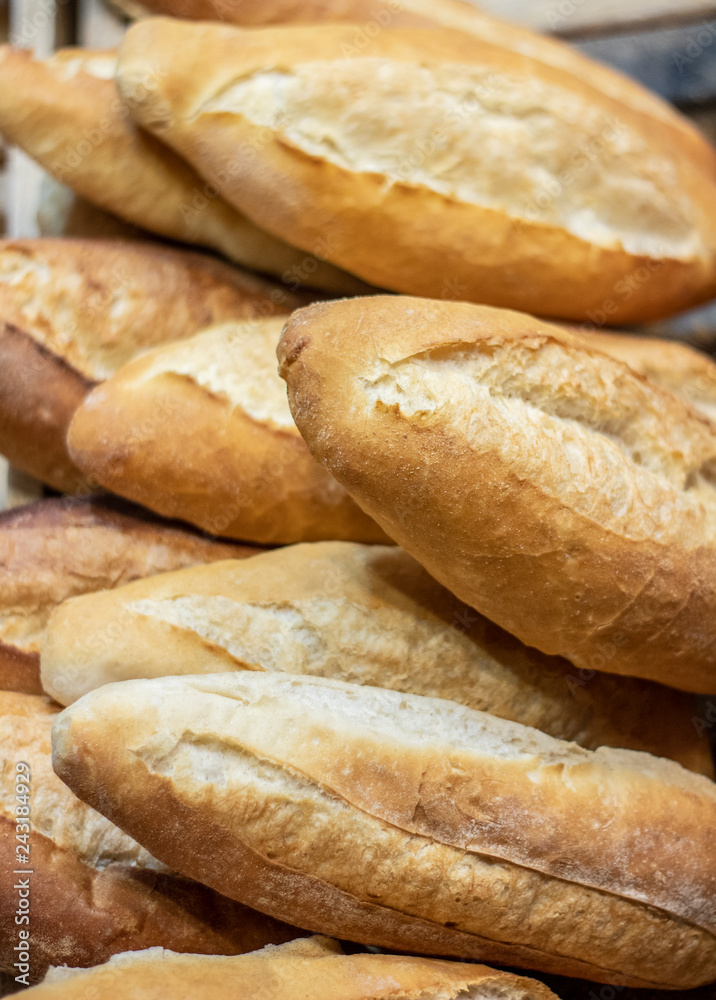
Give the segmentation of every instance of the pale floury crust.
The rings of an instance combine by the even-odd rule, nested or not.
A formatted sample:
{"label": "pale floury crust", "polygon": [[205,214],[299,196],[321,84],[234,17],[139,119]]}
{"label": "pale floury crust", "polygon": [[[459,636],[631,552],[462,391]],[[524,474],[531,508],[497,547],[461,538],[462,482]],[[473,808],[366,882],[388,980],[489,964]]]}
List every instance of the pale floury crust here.
{"label": "pale floury crust", "polygon": [[55,771],[85,800],[98,806],[166,863],[280,918],[296,920],[307,929],[390,949],[484,960],[609,982],[676,989],[696,986],[716,979],[716,792],[714,783],[671,762],[626,750],[588,751],[519,725],[445,701],[322,679],[248,672],[125,682],[103,686],[61,713],[52,732]]}
{"label": "pale floury crust", "polygon": [[377,28],[444,26],[462,31],[479,39],[590,81],[591,85],[606,96],[619,100],[651,121],[652,127],[663,128],[665,136],[689,148],[691,154],[712,174],[716,168],[716,158],[713,148],[698,129],[684,116],[675,111],[672,105],[612,67],[590,59],[569,45],[485,13],[466,0],[321,0],[227,0],[149,0],[141,5],[130,0],[119,5],[132,17],[146,16],[152,13],[194,20],[215,21],[247,27],[323,22],[330,23],[351,22],[355,24],[355,46],[363,46],[374,36]]}
{"label": "pale floury crust", "polygon": [[312,286],[349,294],[360,290],[362,283],[261,230],[221,198],[195,171],[168,148],[134,126],[120,102],[113,80],[117,52],[75,48],[60,50],[45,60],[35,60],[29,51],[19,50],[0,45],[0,131],[7,142],[17,144],[59,180],[96,205],[145,230],[178,241],[216,250],[240,265],[282,278],[293,287]]}
{"label": "pale floury crust", "polygon": [[530,646],[565,657],[581,668],[643,677],[695,692],[710,693],[716,680],[716,434],[713,424],[685,403],[568,332],[525,315],[466,304],[378,296],[298,310],[288,325],[278,349],[294,418],[313,452],[369,513],[444,586]]}
{"label": "pale floury crust", "polygon": [[158,1000],[162,997],[191,1000],[306,1000],[390,1000],[464,1000],[554,1000],[555,994],[537,981],[479,966],[413,957],[368,954],[344,955],[336,941],[316,937],[268,947],[237,958],[178,955],[160,948],[118,955],[105,965],[89,971],[53,969],[44,983],[29,994],[35,1000],[84,1000],[89,989],[96,1000],[110,1000],[120,995],[126,1000]]}
{"label": "pale floury crust", "polygon": [[606,97],[582,77],[452,29],[400,29],[380,31],[366,46],[355,46],[353,25],[294,26],[247,31],[225,26],[157,18],[133,25],[120,50],[117,83],[134,118],[181,154],[230,201],[266,229],[309,251],[323,244],[326,258],[377,286],[406,293],[482,302],[565,318],[586,319],[608,309],[611,323],[645,321],[709,298],[716,283],[713,220],[716,210],[713,164],[676,141],[672,131],[615,97]]}
{"label": "pale floury crust", "polygon": [[[58,709],[43,698],[2,691],[0,695],[0,865],[5,873],[24,867],[16,862],[15,763],[20,760],[30,767],[30,834],[26,844],[30,856],[31,978],[38,981],[50,965],[90,966],[103,962],[117,952],[160,946],[184,952],[210,954],[235,954],[295,938],[301,932],[260,915],[200,885],[167,870],[137,842],[75,796],[52,770],[50,734]],[[12,879],[6,877],[0,887],[0,971],[14,975],[18,937],[14,921],[18,895]]]}
{"label": "pale floury crust", "polygon": [[3,321],[20,329],[39,345],[65,361],[84,378],[97,382],[109,377],[137,353],[170,341],[183,339],[206,326],[231,319],[285,315],[312,299],[206,254],[170,247],[158,242],[47,237],[36,239],[0,239],[0,315]]}
{"label": "pale floury crust", "polygon": [[630,335],[620,331],[616,332],[583,330],[577,327],[572,331],[583,338],[585,347],[592,346],[603,352],[624,362],[635,371],[683,399],[716,424],[716,362],[708,355],[685,344],[670,340]]}
{"label": "pale floury crust", "polygon": [[67,437],[69,453],[84,474],[116,493],[168,517],[180,518],[212,534],[260,544],[276,544],[332,538],[385,543],[387,536],[358,506],[335,479],[314,460],[293,421],[283,385],[277,373],[275,349],[286,318],[244,320],[215,325],[186,340],[149,351],[122,367],[114,376],[93,390],[75,413]]}
{"label": "pale floury crust", "polygon": [[314,675],[446,699],[521,723],[592,749],[605,745],[641,750],[677,760],[688,768],[714,776],[709,740],[694,730],[695,698],[648,682],[599,673],[583,674],[562,658],[547,657],[526,646],[466,606],[433,580],[406,552],[396,547],[327,542],[283,547],[243,561],[232,560],[161,575],[120,588],[66,601],[53,613],[43,645],[42,685],[59,702],[66,705],[105,683],[129,679],[250,669]]}

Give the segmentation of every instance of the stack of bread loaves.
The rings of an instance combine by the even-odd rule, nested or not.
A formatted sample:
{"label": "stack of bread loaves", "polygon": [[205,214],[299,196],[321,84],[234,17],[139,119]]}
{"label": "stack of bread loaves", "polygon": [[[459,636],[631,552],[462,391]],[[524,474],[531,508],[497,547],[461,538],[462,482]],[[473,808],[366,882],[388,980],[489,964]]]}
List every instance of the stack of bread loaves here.
{"label": "stack of bread loaves", "polygon": [[146,0],[146,11],[183,16],[139,19],[117,52],[63,51],[44,61],[5,47],[0,53],[0,130],[81,197],[133,226],[132,239],[58,238],[0,242],[0,452],[61,495],[0,515],[0,853],[3,863],[0,969],[40,998],[175,1000],[520,1000],[682,994],[716,983],[716,786],[709,740],[716,687],[716,363],[686,346],[596,327],[663,317],[716,296],[716,152],[673,110],[629,81],[558,44],[488,18],[460,0],[248,0]]}

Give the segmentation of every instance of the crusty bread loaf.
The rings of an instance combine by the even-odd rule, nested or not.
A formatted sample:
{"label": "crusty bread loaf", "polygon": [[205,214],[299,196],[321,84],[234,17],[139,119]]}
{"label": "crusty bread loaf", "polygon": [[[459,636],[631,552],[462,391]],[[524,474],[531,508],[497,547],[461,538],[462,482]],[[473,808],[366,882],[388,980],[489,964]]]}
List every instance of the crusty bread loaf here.
{"label": "crusty bread loaf", "polygon": [[179,955],[159,948],[114,956],[106,966],[86,971],[59,969],[51,971],[44,983],[28,995],[33,998],[86,1000],[89,989],[96,1000],[114,1000],[119,995],[125,1000],[155,1000],[170,996],[175,1000],[298,1000],[439,1000],[540,1000],[555,1000],[555,994],[535,980],[474,965],[407,956],[363,954],[344,955],[337,942],[314,936],[238,957]]}
{"label": "crusty bread loaf", "polygon": [[599,350],[628,364],[632,369],[685,400],[716,423],[716,363],[706,354],[680,342],[641,336],[632,336],[627,333],[584,330],[572,327],[572,332],[583,337],[585,345],[592,345]]}
{"label": "crusty bread loaf", "polygon": [[652,129],[661,130],[703,163],[705,169],[713,173],[716,169],[716,159],[713,148],[698,129],[684,116],[677,113],[669,103],[611,67],[590,59],[569,45],[487,14],[464,0],[305,0],[243,0],[237,3],[225,0],[147,0],[126,12],[132,17],[146,16],[153,13],[197,20],[216,21],[250,27],[294,23],[334,22],[354,22],[358,27],[352,40],[356,48],[365,46],[379,28],[440,26],[461,30],[483,41],[587,80],[607,97],[616,99],[647,118]]}
{"label": "crusty bread loaf", "polygon": [[246,320],[214,326],[185,341],[150,351],[126,365],[112,378],[93,390],[76,412],[67,435],[70,454],[83,473],[114,492],[166,516],[180,518],[214,534],[267,544],[330,538],[385,542],[386,536],[349,497],[343,488],[312,458],[291,417],[284,386],[276,373],[275,349],[285,319]]}
{"label": "crusty bread loaf", "polygon": [[676,398],[567,332],[524,315],[465,304],[403,298],[376,297],[307,308],[294,314],[278,348],[293,415],[311,450],[372,516],[436,578],[459,597],[529,645],[567,658],[579,667],[648,678],[687,690],[710,694],[716,686],[716,432],[713,424]]}
{"label": "crusty bread loaf", "polygon": [[367,546],[343,542],[324,542],[286,547],[240,561],[231,560],[160,575],[118,589],[68,600],[53,612],[42,648],[42,682],[45,690],[64,705],[105,683],[127,679],[250,669],[316,675],[451,700],[592,748],[607,745],[642,750],[677,760],[688,768],[714,776],[709,741],[694,730],[695,699],[644,681],[580,672],[565,660],[533,651],[464,605],[432,579],[407,553],[397,547]]}
{"label": "crusty bread loaf", "polygon": [[280,918],[298,920],[307,929],[381,947],[485,960],[627,985],[682,989],[716,980],[716,784],[671,762],[626,750],[585,750],[526,727],[444,701],[324,679],[245,671],[239,673],[129,681],[99,687],[59,715],[53,729],[53,763],[58,774],[88,803],[100,808],[166,864]]}
{"label": "crusty bread loaf", "polygon": [[60,50],[47,60],[34,60],[30,52],[2,46],[0,50],[0,131],[7,140],[20,146],[51,174],[100,207],[139,227],[172,239],[215,249],[239,264],[283,278],[290,286],[311,285],[341,292],[356,292],[361,283],[261,230],[223,200],[187,164],[160,143],[133,126],[119,100],[113,80],[116,52],[75,49]]}
{"label": "crusty bread loaf", "polygon": [[0,348],[4,362],[0,368],[0,451],[16,466],[63,492],[74,493],[87,488],[87,483],[67,454],[66,435],[72,415],[93,384],[109,376],[137,352],[155,345],[189,336],[210,323],[237,318],[287,313],[309,299],[210,257],[152,243],[56,239],[0,240]]}
{"label": "crusty bread loaf", "polygon": [[136,120],[175,148],[229,201],[264,228],[309,251],[324,241],[327,259],[382,288],[445,299],[464,299],[572,319],[590,319],[601,309],[614,324],[657,318],[712,296],[716,288],[716,175],[683,146],[630,106],[593,88],[587,79],[454,30],[384,29],[362,46],[356,45],[353,25],[315,25],[251,30],[157,18],[136,23],[121,46],[117,74],[119,90]]}
{"label": "crusty bread loaf", "polygon": [[107,498],[86,499],[48,499],[0,513],[0,688],[40,694],[40,654],[44,641],[46,624],[53,608],[69,597],[119,586],[140,578],[226,557],[241,558],[254,554],[257,550],[208,540],[187,529],[164,521]]}
{"label": "crusty bread loaf", "polygon": [[[24,876],[12,872],[26,872],[29,881],[30,979],[39,980],[50,965],[94,965],[119,952],[159,945],[183,952],[235,954],[296,937],[300,932],[274,921],[181,876],[169,872],[126,834],[78,799],[52,772],[50,734],[57,709],[39,697],[0,691],[0,865],[4,875],[0,887],[0,969],[17,974],[15,946],[20,943],[15,917],[20,896],[14,883]],[[29,765],[29,832],[16,828],[16,763]]]}

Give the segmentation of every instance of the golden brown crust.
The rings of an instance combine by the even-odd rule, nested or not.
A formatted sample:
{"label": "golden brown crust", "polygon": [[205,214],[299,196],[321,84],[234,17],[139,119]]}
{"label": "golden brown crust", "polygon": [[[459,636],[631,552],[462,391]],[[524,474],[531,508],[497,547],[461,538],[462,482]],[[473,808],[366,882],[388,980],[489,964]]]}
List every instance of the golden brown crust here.
{"label": "golden brown crust", "polygon": [[[51,965],[91,966],[103,962],[118,952],[160,946],[191,953],[234,954],[291,939],[300,933],[252,911],[184,877],[147,867],[147,853],[87,806],[79,802],[50,769],[50,731],[56,711],[42,699],[0,692],[0,741],[3,747],[2,781],[4,806],[0,815],[0,864],[5,873],[24,867],[17,863],[14,799],[15,762],[22,761],[31,767],[30,787],[31,831],[29,836],[31,921],[31,979],[36,982]],[[7,877],[0,888],[0,969],[12,973],[18,936],[14,918],[19,894]],[[95,853],[96,865],[88,854],[80,853],[83,847]],[[116,862],[112,860],[112,850],[123,851]]]}
{"label": "golden brown crust", "polygon": [[335,1000],[434,1000],[554,1000],[555,994],[536,981],[479,966],[415,957],[364,954],[344,955],[336,942],[312,937],[237,958],[181,956],[157,949],[151,952],[118,955],[108,966],[83,974],[56,972],[29,996],[41,998],[85,998],[89,989],[97,1000],[116,996],[119,989],[124,1000],[154,1000],[159,995],[196,1000],[287,1000]]}
{"label": "golden brown crust", "polygon": [[243,0],[239,3],[223,0],[147,0],[140,11],[129,12],[131,17],[146,16],[152,13],[196,20],[217,21],[251,27],[280,24],[347,21],[356,23],[355,45],[364,45],[374,32],[377,24],[380,28],[445,26],[461,30],[491,44],[499,44],[511,51],[574,74],[584,79],[607,96],[619,99],[663,129],[666,136],[672,135],[679,144],[687,146],[691,154],[702,163],[706,171],[712,174],[716,171],[716,159],[713,148],[697,128],[665,101],[609,66],[590,59],[568,45],[484,13],[463,0],[378,0]]}
{"label": "golden brown crust", "polygon": [[594,749],[602,745],[630,748],[677,760],[688,768],[714,776],[709,742],[694,727],[696,703],[692,697],[639,680],[582,673],[559,657],[546,657],[527,647],[458,601],[400,548],[333,542],[285,547],[239,562],[233,560],[157,576],[109,592],[97,593],[63,603],[53,614],[43,646],[42,675],[44,688],[63,705],[104,684],[134,678],[253,669],[322,676],[454,701]]}
{"label": "golden brown crust", "polygon": [[135,354],[157,344],[190,336],[204,325],[228,319],[288,313],[309,299],[209,257],[150,243],[59,239],[0,240],[0,348],[3,360],[0,376],[0,450],[14,465],[60,491],[70,493],[87,492],[91,486],[67,454],[66,437],[71,417],[94,383],[108,377]]}
{"label": "golden brown crust", "polygon": [[43,690],[40,678],[40,670],[41,664],[39,652],[24,652],[12,644],[0,642],[0,688],[7,691],[14,691],[31,695],[43,695]]}
{"label": "golden brown crust", "polygon": [[169,341],[180,340],[213,323],[236,319],[287,314],[312,300],[308,295],[293,293],[279,285],[206,255],[148,242],[58,238],[0,240],[0,316],[67,363],[88,380],[95,382],[108,378],[137,353]]}
{"label": "golden brown crust", "polygon": [[21,329],[0,320],[0,350],[2,357],[0,368],[0,452],[15,466],[62,492],[74,493],[88,488],[87,481],[67,453],[66,435],[72,416],[94,384]]}
{"label": "golden brown crust", "polygon": [[[446,299],[459,298],[582,320],[608,310],[610,322],[637,322],[664,315],[709,297],[716,284],[712,230],[716,209],[712,177],[656,123],[576,75],[456,31],[399,29],[379,32],[364,46],[354,44],[355,27],[334,25],[253,30],[151,18],[132,26],[119,53],[118,87],[134,118],[176,149],[231,202],[264,227],[309,251],[324,245],[327,258],[382,288]],[[389,101],[394,115],[386,120],[382,111]],[[651,192],[640,202],[634,191]],[[237,163],[235,149],[248,150]]]}
{"label": "golden brown crust", "polygon": [[166,863],[276,915],[298,914],[306,928],[384,947],[493,961],[609,982],[620,976],[626,985],[683,989],[716,979],[714,829],[716,798],[713,783],[670,762],[623,750],[586,751],[518,725],[444,701],[321,679],[248,672],[128,682],[101,687],[64,711],[53,727],[53,764],[65,782],[128,829]]}
{"label": "golden brown crust", "polygon": [[691,691],[709,694],[716,680],[716,435],[712,424],[676,398],[564,331],[520,314],[463,304],[378,296],[299,310],[289,323],[278,350],[295,420],[314,453],[372,516],[437,579],[465,601],[529,645],[568,658],[580,668],[639,676]]}
{"label": "golden brown crust", "polygon": [[0,50],[0,129],[7,140],[20,146],[49,172],[85,198],[126,221],[169,238],[218,250],[239,264],[280,277],[294,289],[307,284],[351,294],[360,288],[361,283],[258,229],[248,219],[222,200],[190,167],[157,140],[133,126],[121,104],[112,78],[116,53],[78,49],[61,50],[45,61],[34,60],[30,52],[2,46]]}
{"label": "golden brown crust", "polygon": [[92,392],[75,414],[68,435],[69,452],[83,471],[111,491],[140,503],[165,516],[181,518],[211,533],[261,544],[277,544],[325,538],[342,538],[368,542],[385,541],[387,536],[360,509],[330,475],[314,461],[293,422],[275,366],[275,349],[284,319],[227,323],[203,331],[185,342],[153,350],[123,367],[116,375]]}
{"label": "golden brown crust", "polygon": [[47,499],[0,514],[0,688],[40,694],[39,668],[46,623],[53,608],[71,596],[119,586],[136,579],[216,559],[241,558],[255,554],[256,549],[208,540],[184,527],[171,524],[114,500],[98,499]]}

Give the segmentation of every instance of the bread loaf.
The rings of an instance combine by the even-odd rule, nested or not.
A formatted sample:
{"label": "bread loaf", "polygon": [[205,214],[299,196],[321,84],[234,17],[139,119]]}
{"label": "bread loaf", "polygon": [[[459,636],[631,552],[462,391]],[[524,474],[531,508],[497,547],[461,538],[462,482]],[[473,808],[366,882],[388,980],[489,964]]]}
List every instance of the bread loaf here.
{"label": "bread loaf", "polygon": [[714,776],[709,741],[695,731],[695,699],[647,682],[579,671],[566,661],[533,651],[455,599],[400,548],[326,542],[285,547],[244,561],[229,560],[152,577],[114,590],[65,601],[51,616],[42,651],[42,687],[63,705],[106,683],[127,679],[250,669],[316,675],[434,697],[441,697],[543,730],[553,736],[593,748],[606,745],[636,749],[679,760],[686,767]]}
{"label": "bread loaf", "polygon": [[684,115],[678,114],[669,103],[611,67],[590,59],[569,45],[487,14],[465,0],[241,0],[240,4],[221,0],[146,0],[140,7],[130,0],[122,5],[131,17],[147,16],[152,13],[205,21],[217,21],[250,27],[295,23],[334,22],[354,22],[357,26],[352,37],[355,47],[366,46],[378,28],[441,26],[460,30],[482,41],[584,79],[607,97],[620,101],[649,120],[650,128],[663,131],[664,136],[684,147],[713,174],[716,167],[714,151],[701,132]]}
{"label": "bread loaf", "polygon": [[444,299],[465,299],[557,317],[594,320],[603,311],[614,324],[657,318],[711,297],[716,289],[715,260],[716,173],[695,155],[625,102],[598,92],[587,79],[459,32],[441,28],[381,30],[365,45],[356,45],[353,25],[314,25],[252,30],[152,18],[133,25],[121,46],[117,74],[119,91],[136,120],[175,149],[232,204],[265,229],[308,251],[323,243],[328,260],[383,288]]}
{"label": "bread loaf", "polygon": [[138,578],[212,560],[249,556],[257,550],[204,539],[199,535],[110,500],[97,498],[89,500],[48,499],[0,513],[0,688],[40,694],[40,653],[45,640],[45,628],[53,607],[75,595],[120,586]]}
{"label": "bread loaf", "polygon": [[86,971],[54,969],[43,983],[30,994],[31,999],[86,1000],[88,990],[94,989],[94,1000],[113,1000],[120,993],[124,1000],[155,1000],[162,995],[178,1000],[297,1000],[396,1000],[475,1000],[554,1000],[555,994],[537,981],[480,966],[405,956],[364,954],[344,955],[336,942],[316,937],[267,948],[236,958],[178,955],[160,948],[114,956],[104,967]]}
{"label": "bread loaf", "polygon": [[706,354],[679,342],[640,336],[631,336],[623,332],[584,331],[579,328],[572,328],[573,332],[584,337],[584,344],[594,346],[600,351],[626,363],[632,369],[685,400],[716,423],[716,363]]}
{"label": "bread loaf", "polygon": [[671,762],[626,750],[585,750],[526,727],[444,701],[323,679],[244,671],[240,673],[130,681],[103,686],[63,711],[52,729],[55,771],[88,803],[100,808],[166,864],[281,919],[298,920],[307,929],[385,948],[484,960],[626,985],[684,989],[716,980],[716,784]]}
{"label": "bread loaf", "polygon": [[378,296],[299,310],[289,322],[278,350],[294,417],[312,452],[397,542],[461,599],[526,643],[548,654],[565,656],[579,668],[639,676],[705,694],[716,688],[716,432],[713,425],[681,401],[565,331],[523,315],[465,304]]}
{"label": "bread loaf", "polygon": [[71,188],[57,180],[51,174],[45,173],[41,180],[37,218],[38,229],[40,237],[63,237],[138,240],[153,240],[152,234],[122,220],[117,216],[105,211],[89,201],[76,194]]}
{"label": "bread loaf", "polygon": [[0,451],[16,466],[63,492],[87,491],[88,484],[67,454],[66,436],[71,417],[93,384],[108,377],[137,352],[164,342],[182,339],[208,324],[229,319],[287,313],[309,299],[209,257],[149,243],[58,239],[0,240],[0,349],[4,363],[0,367]]}
{"label": "bread loaf", "polygon": [[[56,711],[44,699],[22,694],[0,692],[0,789],[0,863],[5,877],[0,885],[0,969],[37,981],[51,965],[87,966],[103,962],[116,952],[160,946],[186,952],[236,954],[273,942],[287,941],[301,933],[248,909],[190,880],[169,872],[128,836],[78,799],[52,772],[50,734]],[[14,947],[21,943],[18,931],[24,927],[31,931],[29,970],[15,967],[18,955]],[[16,782],[28,787],[29,822],[18,829]],[[19,903],[18,880],[29,889],[29,911]],[[14,921],[19,908],[29,913],[30,921]]]}
{"label": "bread loaf", "polygon": [[203,254],[173,248],[154,242],[43,238],[0,240],[0,314],[5,322],[19,328],[38,343],[62,358],[88,380],[99,381],[109,377],[141,350],[187,337],[208,324],[234,319],[287,314],[310,301],[309,295],[292,293],[282,286]]}
{"label": "bread loaf", "polygon": [[2,46],[0,50],[0,132],[8,141],[18,145],[58,179],[95,204],[130,223],[171,239],[215,249],[241,265],[280,277],[291,287],[310,285],[353,294],[365,285],[260,230],[223,200],[189,166],[160,143],[131,124],[119,100],[113,80],[116,52],[75,49],[61,50],[46,60],[34,60],[30,52]]}
{"label": "bread loaf", "polygon": [[276,372],[275,348],[285,319],[247,320],[214,326],[182,342],[145,353],[91,392],[74,416],[67,439],[70,454],[83,473],[114,492],[166,516],[180,518],[216,535],[269,544],[328,538],[385,541],[387,537],[312,458],[291,417],[283,385]]}

